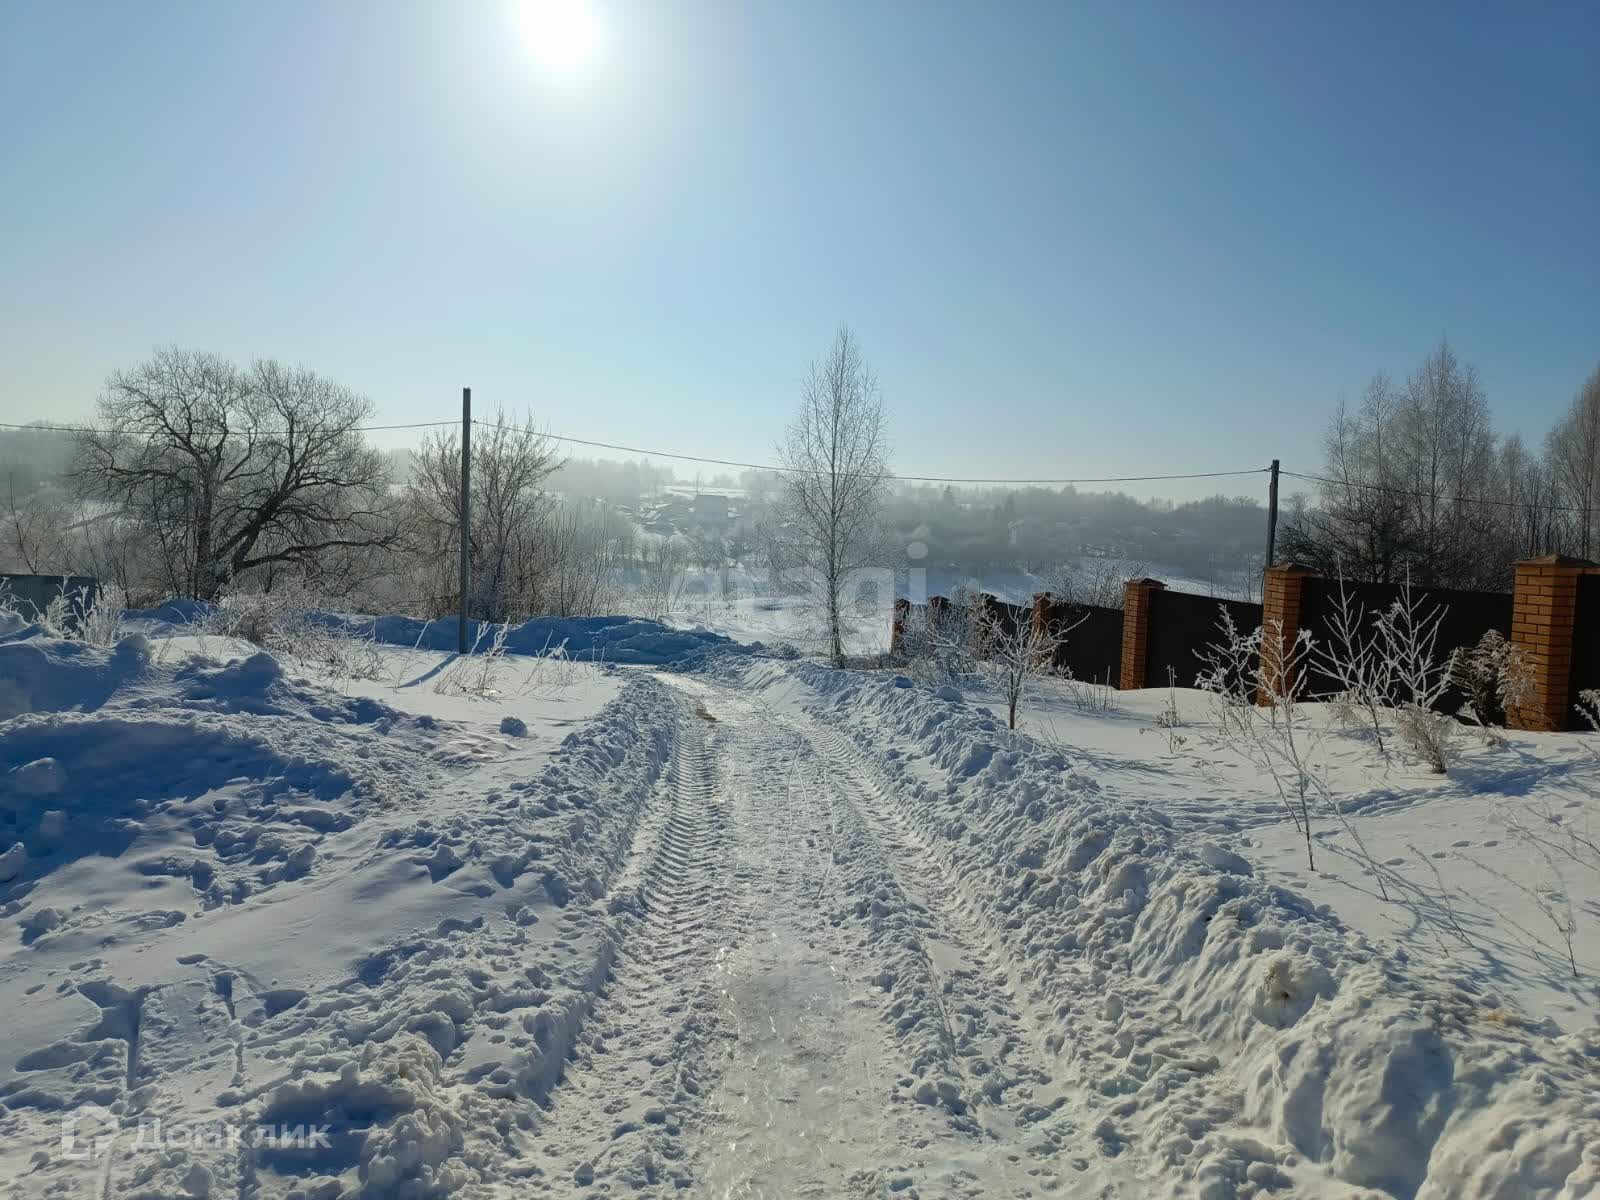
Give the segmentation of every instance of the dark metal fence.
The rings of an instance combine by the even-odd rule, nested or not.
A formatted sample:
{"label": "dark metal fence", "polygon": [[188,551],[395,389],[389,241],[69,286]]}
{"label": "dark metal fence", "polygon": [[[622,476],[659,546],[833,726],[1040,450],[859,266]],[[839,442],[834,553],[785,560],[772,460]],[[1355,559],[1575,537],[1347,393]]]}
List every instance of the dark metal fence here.
{"label": "dark metal fence", "polygon": [[1170,681],[1179,687],[1194,687],[1205,666],[1203,658],[1208,648],[1222,640],[1219,624],[1223,610],[1231,616],[1239,632],[1246,635],[1262,626],[1262,606],[1258,604],[1158,589],[1151,591],[1144,687],[1165,687]]}
{"label": "dark metal fence", "polygon": [[[1600,688],[1600,574],[1587,574],[1577,579],[1569,704],[1575,704],[1583,691]],[[1587,728],[1587,723],[1581,721],[1574,728]]]}
{"label": "dark metal fence", "polygon": [[81,622],[85,609],[93,604],[100,592],[96,577],[22,574],[2,574],[0,578],[0,590],[24,617],[32,619],[42,616],[51,604],[64,595],[67,601],[66,622],[73,629]]}
{"label": "dark metal fence", "polygon": [[[1241,636],[1261,629],[1264,608],[1259,604],[1160,589],[1150,590],[1143,687],[1194,687],[1205,670],[1208,650],[1222,641],[1221,618],[1225,611]],[[1052,655],[1051,668],[1081,680],[1116,683],[1122,670],[1124,613],[1121,609],[1056,602],[1043,609],[1050,629],[1066,635]],[[1442,662],[1453,650],[1469,651],[1492,629],[1511,639],[1513,602],[1512,594],[1433,589],[1412,589],[1418,618],[1429,619],[1439,612],[1434,658]],[[1572,672],[1573,700],[1585,688],[1600,688],[1600,574],[1579,580]],[[1335,579],[1305,578],[1299,607],[1299,625],[1324,652],[1335,650],[1341,583]],[[1348,583],[1343,586],[1358,638],[1367,643],[1373,636],[1379,617],[1403,596],[1401,586]],[[943,624],[948,636],[969,628],[970,610],[935,596],[924,606],[902,604],[896,616],[907,630],[925,629],[929,620]],[[986,594],[977,601],[987,608],[992,630],[1004,637],[1033,619],[1034,607],[1009,604]],[[1305,663],[1305,695],[1310,698],[1327,697],[1341,686],[1314,656]],[[1451,687],[1438,702],[1442,711],[1456,712],[1468,697]]]}
{"label": "dark metal fence", "polygon": [[[1438,628],[1433,648],[1435,660],[1442,662],[1455,650],[1470,651],[1492,629],[1509,640],[1512,632],[1513,594],[1504,593],[1412,588],[1412,599],[1418,621],[1432,621],[1438,613]],[[1318,647],[1336,653],[1340,650],[1334,630],[1338,620],[1341,586],[1359,637],[1364,642],[1372,637],[1378,618],[1402,598],[1404,590],[1400,585],[1342,582],[1333,579],[1310,578],[1305,581],[1301,602],[1300,628],[1309,631]],[[1339,685],[1314,658],[1308,665],[1305,691],[1307,696],[1326,696],[1339,691]],[[1453,687],[1444,692],[1436,706],[1440,711],[1457,712],[1467,698],[1465,693]]]}
{"label": "dark metal fence", "polygon": [[1108,607],[1062,603],[1052,603],[1046,609],[1047,628],[1057,632],[1066,631],[1064,641],[1055,648],[1051,665],[1057,673],[1070,673],[1074,679],[1117,686],[1121,671],[1123,618],[1122,610]]}

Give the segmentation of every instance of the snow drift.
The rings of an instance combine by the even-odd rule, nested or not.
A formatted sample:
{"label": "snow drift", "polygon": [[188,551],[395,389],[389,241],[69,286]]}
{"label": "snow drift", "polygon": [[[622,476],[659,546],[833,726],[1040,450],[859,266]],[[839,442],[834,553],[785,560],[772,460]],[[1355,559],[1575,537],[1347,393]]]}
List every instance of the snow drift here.
{"label": "snow drift", "polygon": [[[18,1181],[22,1195],[327,1195],[440,1196],[505,1170],[505,1142],[556,1080],[614,954],[605,896],[671,748],[680,707],[648,676],[614,681],[594,671],[611,700],[573,730],[560,721],[500,736],[497,700],[478,731],[298,679],[261,652],[221,663],[197,655],[164,661],[160,646],[137,634],[106,650],[34,634],[0,644],[0,988],[9,1026],[0,1058],[0,1177]],[[109,1160],[72,1161],[59,1153],[63,1114],[92,1112],[121,1132]],[[239,1131],[326,1125],[327,1145],[254,1144]],[[133,1153],[133,1141],[157,1119],[187,1139],[158,1153]],[[227,1136],[189,1139],[189,1130],[222,1128]]]}
{"label": "snow drift", "polygon": [[[1445,1197],[1592,1197],[1600,1185],[1600,1032],[1548,1036],[1515,1013],[1488,1006],[1441,971],[1386,955],[1343,927],[1330,911],[1254,879],[1247,861],[1224,846],[1182,840],[1154,807],[1107,799],[1071,755],[1042,748],[987,713],[904,681],[800,665],[723,663],[710,668],[790,699],[851,738],[891,804],[959,879],[1012,953],[1035,997],[1055,1009],[1061,1054],[1080,1059],[1084,1085],[1129,1098],[1119,1113],[1174,1166],[1183,1163],[1201,1195],[1229,1195],[1256,1176],[1230,1120],[1243,1118],[1369,1194],[1429,1200]],[[1094,1047],[1112,1052],[1122,1068],[1110,1078]],[[1176,1028],[1195,1030],[1204,1043],[1185,1046]]]}
{"label": "snow drift", "polygon": [[[503,647],[506,653],[530,655],[561,653],[571,659],[627,665],[668,665],[717,649],[744,651],[762,648],[740,646],[727,637],[702,628],[674,629],[655,621],[623,616],[568,617],[538,617],[510,626]],[[393,615],[376,616],[330,612],[311,612],[308,619],[353,637],[368,638],[383,644],[448,652],[455,650],[459,639],[456,617],[429,620]],[[172,600],[154,609],[130,609],[123,615],[127,627],[153,636],[191,632],[212,610],[201,602]],[[472,620],[468,624],[469,645],[490,642],[498,626]],[[13,631],[18,637],[37,631],[26,628]]]}

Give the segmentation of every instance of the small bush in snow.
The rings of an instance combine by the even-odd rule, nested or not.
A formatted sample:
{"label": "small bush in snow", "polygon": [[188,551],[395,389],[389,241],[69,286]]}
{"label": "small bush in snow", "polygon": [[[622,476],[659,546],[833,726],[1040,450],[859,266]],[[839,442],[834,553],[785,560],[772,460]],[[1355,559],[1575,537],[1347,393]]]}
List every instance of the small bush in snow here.
{"label": "small bush in snow", "polygon": [[1388,900],[1383,868],[1373,858],[1335,791],[1325,767],[1322,729],[1302,709],[1302,694],[1315,643],[1304,628],[1291,641],[1277,624],[1242,634],[1223,607],[1219,623],[1220,639],[1201,654],[1204,666],[1196,685],[1212,694],[1216,724],[1215,742],[1235,753],[1271,779],[1304,842],[1309,870],[1316,870],[1313,819],[1334,818],[1347,833]]}
{"label": "small bush in snow", "polygon": [[1371,729],[1379,755],[1387,755],[1382,716],[1384,707],[1389,703],[1392,679],[1392,663],[1379,652],[1375,635],[1366,631],[1365,608],[1352,598],[1341,575],[1336,599],[1330,614],[1328,637],[1324,643],[1312,646],[1312,657],[1317,667],[1338,684],[1338,690],[1329,702],[1332,713],[1341,724],[1352,729]]}
{"label": "small bush in snow", "polygon": [[[1008,627],[1002,621],[987,619],[987,628],[980,631],[978,640],[983,649],[979,662],[980,673],[987,675],[997,684],[1007,702],[1008,727],[1015,730],[1018,711],[1030,680],[1048,670],[1059,647],[1063,645],[1072,629],[1086,620],[1087,616],[1070,625],[1055,627],[1036,624],[1027,613]],[[979,604],[976,610],[987,615],[988,608]]]}
{"label": "small bush in snow", "polygon": [[302,583],[292,580],[269,592],[225,591],[214,608],[199,623],[201,633],[242,639],[265,649],[277,657],[302,663],[317,673],[333,679],[377,679],[384,673],[384,655],[371,637],[350,633],[315,618],[318,604]]}
{"label": "small bush in snow", "polygon": [[5,583],[0,582],[0,613],[12,614],[24,621],[38,625],[48,636],[107,647],[116,644],[123,611],[127,606],[126,592],[117,584],[105,584],[96,590],[84,587],[69,591],[64,577],[61,588],[41,612],[17,598]]}
{"label": "small bush in snow", "polygon": [[1184,724],[1177,703],[1174,667],[1168,666],[1169,690],[1167,705],[1156,714],[1156,727],[1162,731],[1168,743],[1169,753],[1176,754],[1187,742],[1187,737],[1176,732]]}
{"label": "small bush in snow", "polygon": [[930,605],[906,622],[900,645],[907,672],[920,683],[935,686],[970,675],[976,670],[977,607],[965,592],[959,592],[951,601],[940,606]]}
{"label": "small bush in snow", "polygon": [[1504,726],[1507,710],[1525,702],[1530,692],[1532,680],[1530,665],[1521,647],[1511,642],[1495,629],[1485,633],[1476,646],[1456,655],[1451,670],[1451,680],[1467,697],[1463,713],[1482,727]]}
{"label": "small bush in snow", "polygon": [[1077,710],[1087,714],[1099,714],[1118,711],[1117,690],[1110,682],[1110,672],[1108,667],[1105,679],[1101,681],[1078,680],[1068,668],[1063,671],[1062,678],[1066,690]]}
{"label": "small bush in snow", "polygon": [[1378,617],[1375,626],[1375,652],[1384,660],[1395,714],[1395,732],[1402,743],[1437,773],[1445,773],[1453,756],[1455,742],[1460,726],[1452,714],[1439,710],[1443,697],[1451,685],[1457,655],[1453,652],[1441,656],[1437,648],[1440,625],[1446,610],[1441,605],[1424,612],[1424,602],[1413,593],[1408,579],[1394,603]]}
{"label": "small bush in snow", "polygon": [[467,655],[457,657],[441,675],[433,687],[435,693],[483,697],[497,692],[500,673],[506,662],[506,642],[511,628],[508,622],[496,625],[479,623],[472,648]]}

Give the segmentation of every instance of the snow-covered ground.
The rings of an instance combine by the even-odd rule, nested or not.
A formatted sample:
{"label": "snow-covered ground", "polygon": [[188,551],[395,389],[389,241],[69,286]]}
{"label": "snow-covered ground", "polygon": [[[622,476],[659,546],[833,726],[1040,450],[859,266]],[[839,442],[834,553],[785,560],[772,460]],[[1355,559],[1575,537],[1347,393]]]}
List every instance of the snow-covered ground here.
{"label": "snow-covered ground", "polygon": [[1335,761],[1367,848],[1388,866],[1386,903],[1330,827],[1312,873],[1268,786],[1203,740],[1199,697],[1179,694],[1180,726],[1158,727],[1166,692],[1118,694],[1112,711],[1081,711],[1064,690],[1041,689],[1013,736],[980,694],[939,693],[902,678],[718,650],[709,639],[635,626],[621,638],[655,666],[513,657],[489,665],[393,640],[374,679],[319,679],[251,647],[146,619],[112,651],[21,633],[0,640],[0,1178],[16,1196],[621,1196],[1072,1196],[1582,1197],[1600,1194],[1600,1045],[1594,880],[1573,879],[1580,980],[1561,975],[1502,808],[1589,815],[1600,769],[1578,736],[1511,735],[1504,747],[1470,751],[1444,781],[1350,748]]}
{"label": "snow-covered ground", "polygon": [[[1261,878],[1331,907],[1342,923],[1399,954],[1444,965],[1487,1004],[1571,1030],[1600,1022],[1600,871],[1563,854],[1541,855],[1523,834],[1559,819],[1592,841],[1600,834],[1600,736],[1496,730],[1492,744],[1468,726],[1458,729],[1458,757],[1445,777],[1430,772],[1396,745],[1380,756],[1369,735],[1344,728],[1321,704],[1301,708],[1320,737],[1317,760],[1339,796],[1346,820],[1326,812],[1313,812],[1314,870],[1309,866],[1303,835],[1269,782],[1217,736],[1212,697],[1188,689],[1118,692],[1047,678],[1031,682],[1019,719],[1019,730],[1092,766],[1097,789],[1124,802],[1150,805],[1184,833],[1211,838],[1248,857]],[[971,699],[1004,720],[1005,702],[978,686]],[[1577,971],[1574,975],[1564,932],[1569,901]],[[1541,908],[1540,895],[1564,898],[1550,913]],[[1174,727],[1162,714],[1175,707],[1180,719]]]}
{"label": "snow-covered ground", "polygon": [[[666,623],[678,630],[703,630],[720,634],[744,645],[759,643],[769,647],[788,646],[803,654],[820,654],[826,647],[824,627],[807,601],[794,597],[687,595],[665,618]],[[844,618],[846,651],[853,655],[877,654],[888,650],[893,608],[871,602],[849,607]]]}

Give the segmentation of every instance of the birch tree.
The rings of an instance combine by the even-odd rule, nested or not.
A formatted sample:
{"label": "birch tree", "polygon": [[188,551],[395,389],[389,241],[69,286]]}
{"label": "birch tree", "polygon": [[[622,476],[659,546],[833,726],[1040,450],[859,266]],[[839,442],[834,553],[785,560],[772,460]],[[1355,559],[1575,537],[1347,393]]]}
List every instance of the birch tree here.
{"label": "birch tree", "polygon": [[865,361],[854,333],[842,326],[827,357],[812,364],[803,384],[799,411],[777,451],[787,472],[781,504],[793,562],[824,619],[830,657],[837,666],[844,662],[842,614],[844,591],[852,574],[873,564],[877,547],[880,518],[889,479],[885,424],[876,377]]}

